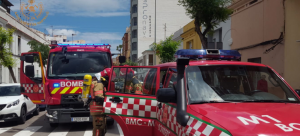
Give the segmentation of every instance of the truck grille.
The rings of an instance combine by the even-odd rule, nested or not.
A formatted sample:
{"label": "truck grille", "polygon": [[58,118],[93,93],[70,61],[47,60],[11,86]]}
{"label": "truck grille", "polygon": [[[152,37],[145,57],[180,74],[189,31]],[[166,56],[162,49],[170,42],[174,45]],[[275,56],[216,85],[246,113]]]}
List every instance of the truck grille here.
{"label": "truck grille", "polygon": [[7,104],[2,104],[4,105],[0,105],[0,111],[7,106],[5,105]]}
{"label": "truck grille", "polygon": [[78,102],[78,98],[80,94],[65,94],[61,96],[61,104],[83,104],[83,102],[79,101]]}

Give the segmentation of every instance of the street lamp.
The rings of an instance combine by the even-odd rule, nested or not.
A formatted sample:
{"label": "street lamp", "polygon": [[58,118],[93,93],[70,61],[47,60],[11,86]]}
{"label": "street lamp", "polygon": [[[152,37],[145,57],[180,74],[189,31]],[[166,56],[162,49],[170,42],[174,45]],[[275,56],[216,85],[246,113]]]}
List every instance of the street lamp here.
{"label": "street lamp", "polygon": [[72,34],[72,45],[73,43],[73,36],[77,35],[76,34]]}

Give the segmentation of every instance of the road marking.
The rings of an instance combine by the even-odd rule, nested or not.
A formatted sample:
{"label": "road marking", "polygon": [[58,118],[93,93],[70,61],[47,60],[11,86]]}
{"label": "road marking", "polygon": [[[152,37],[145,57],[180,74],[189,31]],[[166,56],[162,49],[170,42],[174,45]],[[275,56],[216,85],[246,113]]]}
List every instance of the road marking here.
{"label": "road marking", "polygon": [[84,136],[92,136],[93,134],[92,130],[86,130],[84,134]]}
{"label": "road marking", "polygon": [[118,123],[117,126],[120,136],[124,136],[122,129]]}
{"label": "road marking", "polygon": [[14,135],[12,136],[30,136],[31,135],[41,128],[43,127],[41,126],[31,126],[26,128]]}
{"label": "road marking", "polygon": [[66,136],[71,128],[73,126],[69,125],[67,125],[63,126],[61,125],[59,126],[52,131],[48,136]]}
{"label": "road marking", "polygon": [[11,129],[13,127],[9,127],[5,128],[0,128],[0,134],[1,134]]}

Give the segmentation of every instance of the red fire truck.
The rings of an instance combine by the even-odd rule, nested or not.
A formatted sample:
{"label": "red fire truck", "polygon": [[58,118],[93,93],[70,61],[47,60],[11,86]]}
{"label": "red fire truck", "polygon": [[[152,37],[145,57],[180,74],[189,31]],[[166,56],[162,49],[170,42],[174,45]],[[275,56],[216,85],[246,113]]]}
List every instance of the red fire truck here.
{"label": "red fire truck", "polygon": [[[112,67],[117,76],[110,78],[108,92],[107,91],[104,105],[105,113],[118,122],[122,135],[129,136],[220,136],[268,136],[272,135],[281,136],[300,136],[299,99],[299,90],[293,90],[283,78],[273,69],[266,65],[256,63],[240,62],[241,56],[237,51],[225,50],[180,50],[176,52],[177,62],[166,63],[155,66],[140,66]],[[126,92],[126,88],[132,88],[127,85],[134,85],[133,89],[138,87],[142,84],[143,94],[137,94]],[[115,92],[113,88],[115,82],[123,82],[125,87]],[[127,69],[126,76],[118,74],[125,68]],[[137,71],[132,76],[132,70]]]}
{"label": "red fire truck", "polygon": [[[40,60],[40,66],[43,66],[41,59],[41,52],[30,52],[21,54],[21,61],[20,82],[25,91],[23,94],[29,96],[35,104],[43,104],[47,105],[47,111],[46,115],[51,126],[53,127],[58,125],[58,123],[83,122],[90,122],[92,121],[88,107],[84,107],[82,101],[79,100],[82,92],[83,80],[84,75],[89,74],[93,76],[107,67],[108,68],[112,66],[112,55],[110,51],[110,44],[59,44],[55,41],[52,40],[50,53],[48,59],[47,67],[44,72],[44,67],[34,67],[33,63],[36,60]],[[41,77],[37,77],[35,70],[41,71]],[[108,117],[108,124],[112,124],[113,120]]]}

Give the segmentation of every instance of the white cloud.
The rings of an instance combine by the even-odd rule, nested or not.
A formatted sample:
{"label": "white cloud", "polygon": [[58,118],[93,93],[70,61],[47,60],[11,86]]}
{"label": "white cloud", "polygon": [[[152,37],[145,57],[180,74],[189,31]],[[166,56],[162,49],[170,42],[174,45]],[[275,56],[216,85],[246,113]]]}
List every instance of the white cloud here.
{"label": "white cloud", "polygon": [[[53,34],[56,35],[66,35],[68,37],[72,37],[72,34],[76,34],[77,35],[81,33],[78,31],[77,31],[70,29],[53,29]],[[46,28],[46,29],[50,35],[51,33],[52,35],[52,28]]]}
{"label": "white cloud", "polygon": [[[83,0],[85,1],[79,0],[40,0],[35,2],[35,4],[42,2],[44,7],[44,11],[49,11],[50,15],[62,14],[70,16],[90,16],[88,17],[100,16],[104,17],[111,16],[124,16],[129,15],[130,5],[130,1],[128,0]],[[15,5],[12,8],[13,11],[19,11],[20,9],[20,3],[19,1],[18,1],[11,2]],[[22,0],[22,2],[27,3],[27,0]]]}

